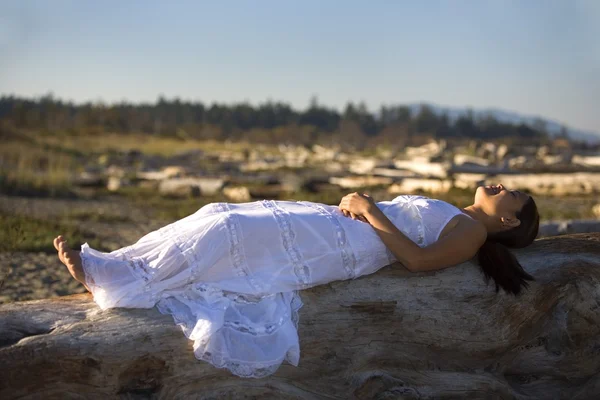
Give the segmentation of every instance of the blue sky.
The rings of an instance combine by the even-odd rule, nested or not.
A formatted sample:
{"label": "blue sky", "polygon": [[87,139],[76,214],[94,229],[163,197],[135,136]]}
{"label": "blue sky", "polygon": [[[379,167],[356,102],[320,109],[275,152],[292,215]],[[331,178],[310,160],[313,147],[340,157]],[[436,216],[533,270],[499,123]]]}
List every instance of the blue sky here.
{"label": "blue sky", "polygon": [[189,100],[260,103],[269,99],[284,101],[304,110],[314,94],[322,104],[342,109],[348,100],[365,102],[373,112],[383,104],[399,104],[425,101],[448,106],[494,107],[556,119],[572,127],[600,132],[600,0],[492,0],[355,1],[311,0],[131,1],[0,0],[0,93],[35,97],[52,91],[56,97],[81,102],[86,100],[153,102],[161,95]]}

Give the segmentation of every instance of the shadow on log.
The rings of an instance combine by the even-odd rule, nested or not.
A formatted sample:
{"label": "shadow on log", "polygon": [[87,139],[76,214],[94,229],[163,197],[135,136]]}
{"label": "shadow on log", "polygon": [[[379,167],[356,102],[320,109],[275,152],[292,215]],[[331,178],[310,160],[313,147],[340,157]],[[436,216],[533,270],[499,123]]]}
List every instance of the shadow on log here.
{"label": "shadow on log", "polygon": [[0,399],[53,398],[68,399],[144,398],[179,399],[195,398],[356,399],[600,399],[600,232],[542,239],[515,253],[526,270],[536,279],[520,298],[495,291],[493,283],[486,287],[480,268],[471,263],[429,273],[411,273],[398,265],[387,266],[376,273],[351,281],[339,281],[300,292],[305,305],[300,311],[299,331],[301,351],[299,368],[284,363],[275,374],[263,379],[243,379],[194,358],[191,345],[169,315],[162,315],[155,309],[113,309],[101,311],[87,294],[0,305]]}

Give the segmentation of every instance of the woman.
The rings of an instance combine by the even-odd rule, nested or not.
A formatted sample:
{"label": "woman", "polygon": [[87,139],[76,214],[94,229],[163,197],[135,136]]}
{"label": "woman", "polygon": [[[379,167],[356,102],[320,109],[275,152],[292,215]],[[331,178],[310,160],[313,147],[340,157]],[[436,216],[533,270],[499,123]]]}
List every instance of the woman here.
{"label": "woman", "polygon": [[441,269],[467,261],[477,254],[486,279],[493,278],[498,292],[499,287],[516,296],[532,277],[524,271],[516,259],[504,246],[521,247],[529,245],[537,236],[539,217],[535,203],[529,195],[497,185],[478,187],[473,204],[462,210],[446,202],[421,196],[403,195],[389,201],[374,202],[369,195],[354,193],[344,196],[338,206],[301,201],[281,201],[265,200],[246,203],[210,203],[191,215],[146,235],[133,245],[107,253],[96,251],[84,243],[80,253],[68,248],[63,237],[59,235],[54,241],[59,257],[75,278],[86,286],[102,309],[117,307],[158,308],[162,313],[171,314],[186,336],[193,341],[195,357],[244,377],[261,377],[273,374],[284,360],[297,367],[299,360],[299,343],[297,333],[298,311],[302,304],[297,291],[336,280],[352,279],[369,274],[397,261],[413,272]]}

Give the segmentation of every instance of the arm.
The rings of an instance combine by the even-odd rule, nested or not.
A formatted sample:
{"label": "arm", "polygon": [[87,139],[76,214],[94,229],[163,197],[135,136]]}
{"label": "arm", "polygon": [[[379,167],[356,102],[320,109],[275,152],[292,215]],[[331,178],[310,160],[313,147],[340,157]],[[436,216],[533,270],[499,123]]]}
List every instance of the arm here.
{"label": "arm", "polygon": [[436,270],[459,264],[472,258],[484,242],[487,236],[487,231],[483,225],[468,218],[461,218],[454,229],[450,233],[429,246],[421,248],[401,232],[385,215],[379,208],[374,205],[364,215],[385,244],[395,256],[397,260],[412,272]]}

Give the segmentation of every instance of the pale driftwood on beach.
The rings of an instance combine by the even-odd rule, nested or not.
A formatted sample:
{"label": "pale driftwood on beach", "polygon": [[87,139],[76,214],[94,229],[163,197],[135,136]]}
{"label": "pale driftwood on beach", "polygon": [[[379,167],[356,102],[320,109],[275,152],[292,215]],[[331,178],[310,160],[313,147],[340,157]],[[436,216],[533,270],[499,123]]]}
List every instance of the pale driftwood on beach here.
{"label": "pale driftwood on beach", "polygon": [[501,292],[496,295],[492,284],[486,287],[478,267],[470,263],[436,272],[413,274],[398,265],[388,266],[374,274],[351,281],[336,282],[300,292],[305,305],[300,311],[299,331],[301,351],[299,368],[285,364],[273,375],[263,379],[243,379],[193,358],[192,346],[169,316],[160,314],[156,309],[113,309],[101,312],[88,294],[0,305],[0,399],[51,398],[205,398],[350,399],[482,398],[551,399],[600,399],[600,232],[541,239],[528,248],[515,252],[527,271],[538,280],[518,299]]}

